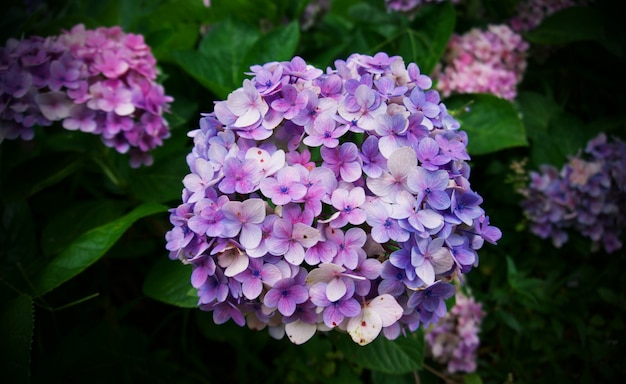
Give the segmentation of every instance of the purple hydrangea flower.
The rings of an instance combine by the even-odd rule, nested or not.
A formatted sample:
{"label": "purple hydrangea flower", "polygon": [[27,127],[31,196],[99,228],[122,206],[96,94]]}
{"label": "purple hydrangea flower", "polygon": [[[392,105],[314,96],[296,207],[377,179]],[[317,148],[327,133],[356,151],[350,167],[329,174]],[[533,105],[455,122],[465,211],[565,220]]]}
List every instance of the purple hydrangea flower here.
{"label": "purple hydrangea flower", "polygon": [[[550,238],[554,246],[560,247],[568,241],[572,232],[577,233],[591,240],[593,252],[602,248],[609,254],[622,248],[621,238],[626,224],[623,214],[626,210],[625,190],[626,170],[626,161],[623,154],[626,153],[626,142],[616,137],[610,139],[605,133],[601,133],[588,142],[584,151],[570,157],[569,161],[559,170],[553,166],[545,164],[541,166],[540,171],[531,171],[528,185],[520,191],[524,197],[522,204],[525,214],[529,220],[531,232],[542,238]],[[485,241],[493,242],[492,236],[498,236],[497,229],[493,229],[485,219],[479,222],[478,232]]]}
{"label": "purple hydrangea flower", "polygon": [[309,294],[306,288],[297,284],[293,278],[288,278],[277,281],[269,291],[264,295],[263,303],[270,308],[276,308],[283,316],[290,316],[295,312],[297,304],[303,303],[309,299]]}
{"label": "purple hydrangea flower", "polygon": [[266,329],[275,338],[286,336],[299,345],[318,333],[336,329],[347,332],[358,345],[368,344],[380,335],[392,339],[437,321],[446,314],[445,300],[453,295],[456,287],[448,282],[459,280],[478,265],[478,252],[485,242],[495,244],[502,235],[481,209],[482,197],[470,187],[466,134],[444,105],[429,76],[421,74],[415,62],[406,66],[402,58],[381,52],[373,56],[355,54],[322,72],[299,58],[251,67],[250,78],[224,101],[217,101],[212,112],[201,115],[199,128],[189,133],[195,145],[186,159],[191,173],[184,178],[183,204],[171,211],[170,220],[174,228],[165,235],[170,257],[193,265],[192,286],[198,290],[200,309],[213,312],[216,323],[231,319],[239,325],[246,323],[253,329]]}

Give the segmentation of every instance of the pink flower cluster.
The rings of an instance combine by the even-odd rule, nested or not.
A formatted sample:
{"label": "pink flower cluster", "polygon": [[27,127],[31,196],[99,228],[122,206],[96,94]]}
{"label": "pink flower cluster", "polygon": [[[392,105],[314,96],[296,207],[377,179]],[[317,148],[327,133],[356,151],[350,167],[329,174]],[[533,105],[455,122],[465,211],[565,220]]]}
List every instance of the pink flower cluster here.
{"label": "pink flower cluster", "polygon": [[578,5],[583,5],[588,2],[584,0],[523,0],[518,2],[516,13],[507,23],[514,31],[520,33],[529,31],[537,27],[546,17],[551,15],[562,9]]}
{"label": "pink flower cluster", "polygon": [[18,139],[31,140],[34,136],[34,126],[48,126],[59,120],[64,128],[100,135],[104,144],[122,153],[129,153],[132,167],[153,162],[149,151],[162,144],[162,140],[170,136],[168,124],[161,114],[168,111],[172,98],[165,95],[163,87],[155,82],[157,76],[156,61],[141,35],[124,33],[120,27],[101,27],[94,30],[87,30],[80,24],[57,36],[44,38],[36,36],[21,40],[9,39],[4,47],[0,47],[0,139]]}
{"label": "pink flower cluster", "polygon": [[449,41],[448,46],[434,76],[437,80],[436,86],[445,98],[454,93],[489,93],[511,101],[516,97],[518,84],[522,79],[527,64],[526,60],[528,44],[521,36],[505,25],[489,25],[486,31],[475,27],[463,35],[454,34]]}
{"label": "pink flower cluster", "polygon": [[425,340],[427,344],[427,353],[436,361],[442,364],[446,364],[446,370],[450,373],[464,372],[469,373],[476,371],[477,348],[480,344],[479,334],[482,321],[485,315],[482,309],[482,304],[478,302],[472,297],[458,291],[455,297],[456,301],[449,313],[436,325],[428,329],[425,334]]}
{"label": "pink flower cluster", "polygon": [[373,56],[354,54],[324,71],[307,64],[301,57],[251,67],[250,78],[200,119],[200,128],[190,132],[195,145],[186,159],[191,172],[183,178],[182,204],[169,211],[173,228],[165,235],[171,259],[192,265],[191,285],[197,289],[200,309],[212,312],[217,325],[232,319],[236,324],[258,330],[267,328],[274,338],[288,337],[293,343],[304,343],[318,331],[340,330],[348,332],[355,342],[364,346],[382,333],[388,340],[436,321],[447,313],[445,302],[456,290],[449,280],[458,275],[467,273],[478,264],[478,251],[486,241],[494,244],[502,235],[498,228],[491,226],[480,205],[483,200],[470,186],[466,135],[446,109],[428,76],[422,75],[416,63],[405,64],[401,58],[381,52]]}
{"label": "pink flower cluster", "polygon": [[602,247],[609,253],[619,250],[623,245],[620,239],[626,224],[626,157],[626,142],[616,137],[611,140],[602,133],[588,142],[584,154],[580,153],[573,157],[559,170],[551,165],[543,164],[538,172],[534,171],[530,172],[530,183],[522,192],[525,197],[521,204],[531,224],[530,231],[542,238],[550,238],[556,247],[560,247],[568,241],[570,231],[577,232],[592,240],[592,251]]}

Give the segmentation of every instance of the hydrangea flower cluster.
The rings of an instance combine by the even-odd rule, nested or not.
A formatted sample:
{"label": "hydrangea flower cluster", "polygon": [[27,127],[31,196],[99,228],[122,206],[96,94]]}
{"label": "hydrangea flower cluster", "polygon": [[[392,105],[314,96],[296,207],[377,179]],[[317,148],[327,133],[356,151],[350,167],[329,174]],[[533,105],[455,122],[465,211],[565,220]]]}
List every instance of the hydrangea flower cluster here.
{"label": "hydrangea flower cluster", "polygon": [[94,30],[87,30],[80,24],[57,36],[44,38],[37,36],[19,40],[10,38],[4,47],[0,47],[0,138],[31,140],[34,136],[34,126],[48,126],[59,120],[64,128],[100,135],[104,144],[122,153],[129,153],[131,166],[149,165],[153,161],[149,151],[160,145],[170,134],[168,124],[161,114],[168,111],[172,98],[165,95],[163,87],[154,81],[157,76],[156,61],[141,35],[124,33],[120,27],[101,27]]}
{"label": "hydrangea flower cluster", "polygon": [[489,93],[508,100],[513,100],[516,96],[518,83],[522,80],[527,64],[526,58],[529,45],[521,36],[506,25],[489,25],[486,30],[474,28],[463,34],[453,34],[449,41],[444,55],[436,70],[434,76],[437,80],[436,87],[445,98],[454,93]]}
{"label": "hydrangea flower cluster", "polygon": [[425,340],[427,344],[427,352],[435,361],[446,365],[446,370],[450,373],[464,372],[469,373],[476,371],[477,350],[480,344],[479,334],[482,321],[485,315],[480,302],[476,302],[474,298],[459,291],[455,294],[456,303],[442,320],[437,324],[429,328],[425,333]]}
{"label": "hydrangea flower cluster", "polygon": [[530,181],[528,187],[521,191],[525,197],[522,203],[525,213],[531,223],[530,228],[533,233],[542,238],[550,238],[555,247],[560,247],[569,240],[569,232],[573,230],[592,240],[592,250],[596,251],[602,246],[608,254],[622,248],[620,237],[626,224],[624,216],[626,206],[626,143],[615,136],[611,142],[603,132],[588,142],[584,152],[571,157],[560,171],[552,165],[541,165],[540,172],[530,171]]}
{"label": "hydrangea flower cluster", "polygon": [[518,2],[515,14],[507,23],[515,32],[520,33],[529,31],[537,27],[544,19],[560,10],[577,5],[586,5],[587,1],[581,0],[523,0]]}
{"label": "hydrangea flower cluster", "polygon": [[388,340],[439,320],[446,314],[445,299],[453,296],[456,288],[448,282],[455,276],[465,274],[478,264],[478,251],[486,241],[494,244],[502,235],[481,209],[482,197],[470,187],[466,134],[443,104],[429,77],[421,73],[416,63],[405,64],[402,58],[381,52],[373,56],[354,54],[324,71],[311,66],[298,56],[289,61],[251,66],[250,78],[200,119],[199,128],[190,132],[195,145],[186,159],[191,172],[183,178],[182,204],[170,210],[173,228],[165,234],[171,259],[192,265],[191,283],[198,291],[200,309],[213,312],[213,321],[219,325],[231,319],[238,325],[257,330],[267,328],[273,338],[289,337],[296,344],[308,341],[317,331],[346,330],[355,342],[365,346],[382,332]]}

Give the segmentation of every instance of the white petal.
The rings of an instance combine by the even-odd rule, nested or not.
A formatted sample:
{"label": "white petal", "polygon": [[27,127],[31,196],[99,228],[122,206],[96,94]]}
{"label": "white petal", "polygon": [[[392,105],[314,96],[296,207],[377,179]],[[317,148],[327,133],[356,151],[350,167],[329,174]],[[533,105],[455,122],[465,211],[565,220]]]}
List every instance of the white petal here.
{"label": "white petal", "polygon": [[353,340],[360,345],[365,345],[371,342],[379,335],[382,328],[391,325],[400,319],[403,313],[403,309],[390,294],[383,294],[371,300],[363,309],[359,315],[350,319],[347,326],[347,330]]}
{"label": "white petal", "polygon": [[315,333],[317,328],[316,324],[309,324],[301,321],[301,320],[297,320],[292,322],[285,325],[285,330],[287,335],[291,342],[297,345],[303,344],[311,338]]}
{"label": "white petal", "polygon": [[454,260],[450,252],[446,247],[442,247],[433,254],[432,264],[435,274],[443,273],[451,269],[453,264],[454,264]]}
{"label": "white petal", "polygon": [[400,147],[393,152],[390,157],[388,161],[388,168],[390,173],[395,176],[406,175],[410,169],[417,167],[417,157],[415,152],[412,148],[408,147]]}
{"label": "white petal", "polygon": [[236,275],[241,272],[245,271],[249,264],[249,259],[247,255],[242,252],[236,251],[238,252],[234,252],[234,257],[229,265],[224,272],[225,276],[232,277]]}
{"label": "white petal", "polygon": [[382,320],[378,313],[367,308],[363,308],[362,312],[357,316],[350,319],[347,325],[347,330],[353,341],[362,346],[369,344],[371,342],[379,335],[382,328]]}
{"label": "white petal", "polygon": [[337,278],[333,278],[326,287],[326,295],[328,299],[332,302],[339,300],[346,292],[347,288],[345,284],[341,279]]}

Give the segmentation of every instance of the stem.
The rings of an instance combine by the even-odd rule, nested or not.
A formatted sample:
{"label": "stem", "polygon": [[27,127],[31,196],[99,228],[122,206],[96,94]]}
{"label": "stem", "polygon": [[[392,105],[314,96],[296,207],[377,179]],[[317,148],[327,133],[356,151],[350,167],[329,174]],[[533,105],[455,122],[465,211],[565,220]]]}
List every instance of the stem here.
{"label": "stem", "polygon": [[48,308],[52,311],[58,311],[72,306],[77,305],[83,302],[99,296],[99,293],[93,293],[93,294],[77,300],[73,302],[66,304],[56,308]]}
{"label": "stem", "polygon": [[445,375],[446,374],[441,373],[432,367],[431,368],[428,364],[424,364],[423,367],[433,374],[441,379],[445,382],[449,384],[455,384],[456,382],[452,379]]}
{"label": "stem", "polygon": [[120,176],[113,170],[111,166],[103,161],[103,159],[97,156],[92,157],[95,163],[99,165],[103,172],[115,186],[121,189],[125,189],[125,184]]}

